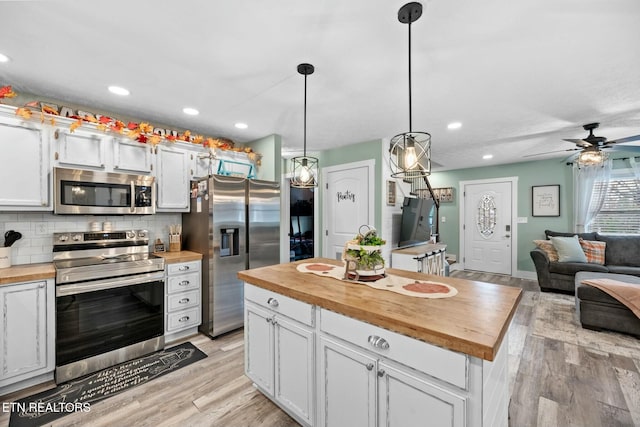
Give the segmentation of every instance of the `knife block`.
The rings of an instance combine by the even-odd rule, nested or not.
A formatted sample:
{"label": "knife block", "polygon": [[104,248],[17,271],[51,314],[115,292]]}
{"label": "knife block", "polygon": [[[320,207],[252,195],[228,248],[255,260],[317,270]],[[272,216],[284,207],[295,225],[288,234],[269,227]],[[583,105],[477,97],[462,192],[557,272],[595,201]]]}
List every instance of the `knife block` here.
{"label": "knife block", "polygon": [[0,247],[0,269],[5,268],[11,267],[12,263],[11,262],[11,247]]}

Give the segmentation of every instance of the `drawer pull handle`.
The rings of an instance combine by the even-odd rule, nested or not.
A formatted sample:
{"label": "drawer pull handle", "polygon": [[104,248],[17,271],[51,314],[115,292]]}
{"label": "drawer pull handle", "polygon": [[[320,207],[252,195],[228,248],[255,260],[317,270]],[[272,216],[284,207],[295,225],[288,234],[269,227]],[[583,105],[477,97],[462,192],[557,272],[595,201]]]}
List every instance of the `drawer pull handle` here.
{"label": "drawer pull handle", "polygon": [[180,268],[179,266],[179,271],[186,271],[190,269],[190,267],[188,266],[181,266]]}
{"label": "drawer pull handle", "polygon": [[267,302],[270,306],[274,307],[278,307],[279,306],[279,302],[274,298],[269,298]]}
{"label": "drawer pull handle", "polygon": [[377,373],[378,377],[383,377],[385,374],[385,372],[382,368],[380,371],[379,369]]}
{"label": "drawer pull handle", "polygon": [[366,366],[366,367],[368,371],[372,371],[374,367],[374,364],[372,363],[368,363]]}
{"label": "drawer pull handle", "polygon": [[372,335],[368,337],[368,341],[373,347],[385,350],[389,349],[390,346],[388,342],[383,338],[375,335]]}
{"label": "drawer pull handle", "polygon": [[189,302],[191,300],[188,298],[184,298],[180,300],[179,299],[179,304],[185,304]]}
{"label": "drawer pull handle", "polygon": [[180,282],[179,281],[179,286],[187,286],[191,283],[190,282],[189,280],[184,280]]}
{"label": "drawer pull handle", "polygon": [[188,316],[184,316],[179,319],[177,320],[180,322],[185,322],[189,320],[191,318]]}

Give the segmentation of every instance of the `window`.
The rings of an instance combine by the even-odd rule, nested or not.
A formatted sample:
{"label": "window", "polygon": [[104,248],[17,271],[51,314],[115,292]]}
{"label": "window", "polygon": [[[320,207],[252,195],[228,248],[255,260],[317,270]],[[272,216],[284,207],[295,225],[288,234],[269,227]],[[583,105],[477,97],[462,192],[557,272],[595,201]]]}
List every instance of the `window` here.
{"label": "window", "polygon": [[[586,231],[595,231],[605,234],[640,234],[640,185],[631,169],[614,169],[612,172],[607,192],[601,209],[593,220],[588,226]],[[601,181],[595,183],[592,199],[598,200],[599,194],[606,188],[606,183]]]}

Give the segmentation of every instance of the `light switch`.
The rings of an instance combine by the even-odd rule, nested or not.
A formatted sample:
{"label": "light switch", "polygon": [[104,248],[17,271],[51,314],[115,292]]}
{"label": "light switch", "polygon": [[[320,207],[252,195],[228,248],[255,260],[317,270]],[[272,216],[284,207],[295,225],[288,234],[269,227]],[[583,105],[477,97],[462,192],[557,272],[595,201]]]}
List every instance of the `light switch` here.
{"label": "light switch", "polygon": [[517,219],[517,223],[527,223],[528,221],[528,217],[518,217]]}
{"label": "light switch", "polygon": [[443,216],[441,219],[441,222],[444,223],[446,222],[446,217]]}

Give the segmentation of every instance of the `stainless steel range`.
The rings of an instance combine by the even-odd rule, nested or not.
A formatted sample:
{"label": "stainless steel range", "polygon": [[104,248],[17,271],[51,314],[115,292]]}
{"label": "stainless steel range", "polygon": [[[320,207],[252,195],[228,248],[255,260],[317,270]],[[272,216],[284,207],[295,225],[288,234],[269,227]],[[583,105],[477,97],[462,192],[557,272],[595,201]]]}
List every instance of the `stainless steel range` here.
{"label": "stainless steel range", "polygon": [[147,230],[125,230],[127,231],[54,233],[53,258],[56,271],[56,382],[61,383],[164,348],[164,259],[150,254]]}

